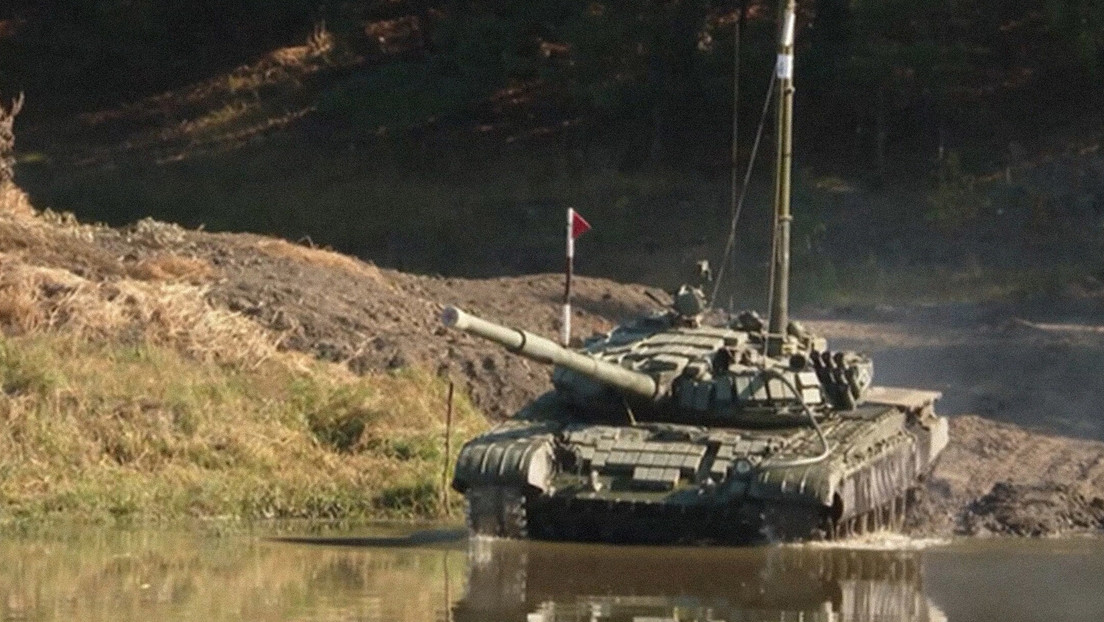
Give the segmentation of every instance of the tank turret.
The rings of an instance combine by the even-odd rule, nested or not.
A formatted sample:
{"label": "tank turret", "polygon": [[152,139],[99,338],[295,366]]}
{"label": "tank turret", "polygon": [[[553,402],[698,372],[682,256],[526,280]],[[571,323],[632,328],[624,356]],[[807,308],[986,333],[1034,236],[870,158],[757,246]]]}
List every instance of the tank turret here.
{"label": "tank turret", "polygon": [[444,325],[496,342],[511,352],[538,362],[554,365],[553,384],[561,398],[596,415],[625,412],[625,398],[641,409],[636,413],[649,420],[675,422],[741,420],[750,424],[766,424],[805,415],[804,408],[827,403],[840,410],[851,410],[861,403],[872,378],[872,362],[852,352],[826,352],[826,343],[794,323],[786,334],[785,356],[771,357],[764,353],[768,337],[762,324],[749,323],[744,315],[728,326],[701,326],[700,315],[675,309],[617,327],[612,333],[591,337],[583,351],[573,351],[530,332],[493,323],[448,306],[441,315]]}

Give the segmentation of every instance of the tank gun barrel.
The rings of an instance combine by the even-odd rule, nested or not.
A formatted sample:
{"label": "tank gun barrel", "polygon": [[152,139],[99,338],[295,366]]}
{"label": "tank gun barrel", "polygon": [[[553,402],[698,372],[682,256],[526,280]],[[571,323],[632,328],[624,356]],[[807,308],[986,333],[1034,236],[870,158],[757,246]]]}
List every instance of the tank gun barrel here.
{"label": "tank gun barrel", "polygon": [[631,394],[650,399],[658,398],[659,386],[651,376],[622,367],[616,364],[564,348],[550,340],[526,331],[500,325],[469,314],[453,306],[447,306],[442,313],[442,322],[445,326],[463,331],[502,345],[509,351],[541,363],[557,365],[587,376]]}

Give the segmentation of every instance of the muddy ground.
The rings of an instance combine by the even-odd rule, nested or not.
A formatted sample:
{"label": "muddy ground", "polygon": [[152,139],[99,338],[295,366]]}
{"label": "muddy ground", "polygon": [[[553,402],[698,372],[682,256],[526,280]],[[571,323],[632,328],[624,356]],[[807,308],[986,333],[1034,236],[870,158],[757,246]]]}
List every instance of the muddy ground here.
{"label": "muddy ground", "polygon": [[[952,442],[928,482],[926,500],[912,523],[918,533],[1040,535],[1104,528],[1104,377],[1100,373],[1104,349],[1104,305],[1096,294],[1081,292],[1055,305],[948,305],[918,308],[821,309],[804,312],[807,325],[829,338],[835,348],[862,349],[875,354],[875,376],[879,384],[921,387],[943,391],[940,411],[952,416]],[[123,230],[0,216],[0,250],[37,264],[64,268],[91,279],[135,278],[180,279],[205,284],[211,303],[245,314],[272,330],[286,347],[347,364],[354,370],[395,369],[417,364],[449,376],[493,419],[507,416],[527,400],[549,388],[548,369],[509,354],[501,348],[440,327],[438,319],[443,304],[453,304],[488,318],[550,336],[558,334],[561,275],[471,280],[402,274],[326,251],[255,235],[205,233],[146,220]],[[641,286],[580,277],[575,294],[575,335],[587,335],[655,305]]]}
{"label": "muddy ground", "polygon": [[925,504],[914,518],[914,529],[924,533],[1006,534],[1036,536],[1104,528],[1104,414],[1099,408],[1104,401],[1104,325],[1104,306],[1097,295],[1076,291],[1045,304],[989,305],[947,305],[913,308],[840,309],[809,311],[807,325],[830,338],[834,346],[869,351],[875,359],[875,379],[879,384],[925,387],[943,392],[938,411],[951,416],[951,443],[928,481]]}

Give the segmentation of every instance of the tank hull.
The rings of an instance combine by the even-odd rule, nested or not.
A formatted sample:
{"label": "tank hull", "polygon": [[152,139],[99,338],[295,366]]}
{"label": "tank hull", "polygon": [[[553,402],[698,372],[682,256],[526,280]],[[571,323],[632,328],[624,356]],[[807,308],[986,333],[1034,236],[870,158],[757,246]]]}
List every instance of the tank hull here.
{"label": "tank hull", "polygon": [[464,446],[453,485],[469,498],[469,522],[473,533],[501,537],[610,542],[755,544],[764,542],[835,538],[858,532],[902,525],[911,495],[947,443],[947,421],[929,412],[934,396],[897,393],[820,423],[832,450],[821,461],[802,462],[819,443],[809,427],[764,430],[663,424],[609,425],[512,422]]}

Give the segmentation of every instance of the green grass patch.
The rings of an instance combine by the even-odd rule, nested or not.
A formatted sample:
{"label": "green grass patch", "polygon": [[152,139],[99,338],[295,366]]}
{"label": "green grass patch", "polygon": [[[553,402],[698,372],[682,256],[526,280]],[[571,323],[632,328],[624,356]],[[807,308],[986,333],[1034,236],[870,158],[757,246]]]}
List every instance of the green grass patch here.
{"label": "green grass patch", "polygon": [[[441,473],[454,456],[444,456],[444,413],[447,388],[439,378],[416,370],[356,377],[334,366],[312,362],[304,367],[279,359],[254,367],[200,362],[158,346],[82,343],[60,334],[0,339],[0,522],[17,523],[53,518],[97,522],[141,522],[201,518],[253,520],[285,518],[363,520],[380,518],[433,517],[441,514]],[[461,396],[454,405],[454,448],[485,425],[482,416]]]}

